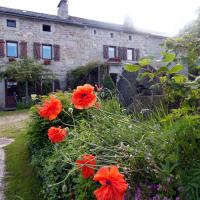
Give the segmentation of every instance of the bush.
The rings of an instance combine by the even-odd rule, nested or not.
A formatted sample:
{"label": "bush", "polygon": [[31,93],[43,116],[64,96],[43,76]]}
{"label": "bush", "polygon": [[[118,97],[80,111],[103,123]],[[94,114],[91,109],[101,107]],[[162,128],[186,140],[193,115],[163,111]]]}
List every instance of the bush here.
{"label": "bush", "polygon": [[[186,114],[180,115],[177,120],[177,114],[166,115],[162,120],[160,112],[152,114],[148,119],[142,119],[135,115],[128,115],[115,98],[105,100],[101,102],[101,109],[94,108],[83,111],[78,111],[74,109],[73,117],[69,114],[68,110],[71,106],[71,95],[66,93],[54,93],[54,95],[62,101],[64,109],[58,117],[58,118],[50,122],[39,117],[36,108],[32,108],[33,115],[29,133],[29,142],[32,158],[32,163],[41,178],[43,188],[43,192],[44,199],[55,200],[73,199],[78,200],[95,199],[93,192],[100,185],[90,179],[83,179],[74,162],[84,154],[92,154],[96,156],[98,166],[117,165],[124,174],[129,186],[129,190],[126,195],[126,199],[133,199],[134,196],[140,196],[141,200],[145,199],[160,198],[176,199],[176,198],[196,200],[200,198],[199,173],[200,153],[199,149],[200,141],[199,133],[200,127],[200,123],[199,116]],[[64,142],[54,145],[49,142],[47,135],[47,131],[52,126],[60,126],[69,128],[69,133],[67,138]]]}

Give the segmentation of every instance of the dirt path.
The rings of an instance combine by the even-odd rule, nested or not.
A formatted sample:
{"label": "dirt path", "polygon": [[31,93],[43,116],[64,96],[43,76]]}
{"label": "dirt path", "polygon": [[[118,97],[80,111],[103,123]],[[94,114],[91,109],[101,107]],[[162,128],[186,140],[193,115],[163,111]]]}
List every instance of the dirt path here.
{"label": "dirt path", "polygon": [[0,116],[0,126],[7,126],[5,125],[16,123],[22,121],[27,120],[29,117],[28,113],[18,113],[20,114],[15,114],[7,116]]}

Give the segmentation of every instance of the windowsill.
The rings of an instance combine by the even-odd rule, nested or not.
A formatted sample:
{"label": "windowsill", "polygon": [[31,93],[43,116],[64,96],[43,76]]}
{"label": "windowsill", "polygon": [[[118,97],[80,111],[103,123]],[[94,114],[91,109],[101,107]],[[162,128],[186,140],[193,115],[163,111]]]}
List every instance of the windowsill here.
{"label": "windowsill", "polygon": [[17,59],[18,57],[11,56],[7,56],[7,58],[12,58]]}

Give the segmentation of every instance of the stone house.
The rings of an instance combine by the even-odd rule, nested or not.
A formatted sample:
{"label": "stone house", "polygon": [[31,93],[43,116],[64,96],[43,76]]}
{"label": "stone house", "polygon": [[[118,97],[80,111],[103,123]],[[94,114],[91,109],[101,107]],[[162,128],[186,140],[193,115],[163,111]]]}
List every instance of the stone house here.
{"label": "stone house", "polygon": [[[94,61],[98,61],[102,62],[111,61],[109,69],[111,74],[112,73],[116,74],[121,73],[124,62],[133,62],[144,56],[151,55],[159,58],[161,49],[160,44],[164,41],[165,37],[149,33],[138,31],[132,28],[121,25],[85,19],[68,15],[68,4],[67,0],[61,0],[58,6],[58,15],[52,15],[33,12],[2,7],[0,7],[0,65],[5,65],[14,59],[16,60],[25,56],[32,57],[42,63],[47,65],[52,70],[59,81],[61,89],[66,89],[66,73],[78,66],[84,65],[89,62]],[[0,108],[12,106],[14,99],[13,100],[14,90],[16,83],[8,80],[2,80],[0,83]]]}

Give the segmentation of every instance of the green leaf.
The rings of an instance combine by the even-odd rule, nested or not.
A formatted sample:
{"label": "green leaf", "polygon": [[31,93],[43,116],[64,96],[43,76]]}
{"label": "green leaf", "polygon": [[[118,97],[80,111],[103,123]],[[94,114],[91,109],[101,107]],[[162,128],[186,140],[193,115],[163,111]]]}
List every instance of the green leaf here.
{"label": "green leaf", "polygon": [[176,57],[176,54],[174,53],[163,53],[164,59],[163,57],[163,62],[173,62]]}
{"label": "green leaf", "polygon": [[142,68],[138,65],[129,64],[125,64],[124,69],[129,72],[136,72],[140,70]]}
{"label": "green leaf", "polygon": [[174,79],[176,83],[184,83],[187,79],[184,75],[178,74],[174,76],[173,79]]}
{"label": "green leaf", "polygon": [[162,83],[163,83],[167,81],[167,77],[165,76],[164,76],[160,77],[161,84]]}
{"label": "green leaf", "polygon": [[147,77],[151,79],[152,79],[156,76],[152,73],[148,72],[144,72],[140,74],[139,73],[139,78],[142,79],[145,77]]}
{"label": "green leaf", "polygon": [[166,72],[168,71],[168,67],[166,66],[161,66],[156,72],[155,74],[157,75],[161,73]]}
{"label": "green leaf", "polygon": [[183,70],[184,68],[182,65],[178,64],[174,66],[167,72],[170,74],[177,73]]}
{"label": "green leaf", "polygon": [[148,58],[143,58],[145,59],[141,59],[139,62],[139,65],[143,67],[149,65],[152,61],[152,60]]}

